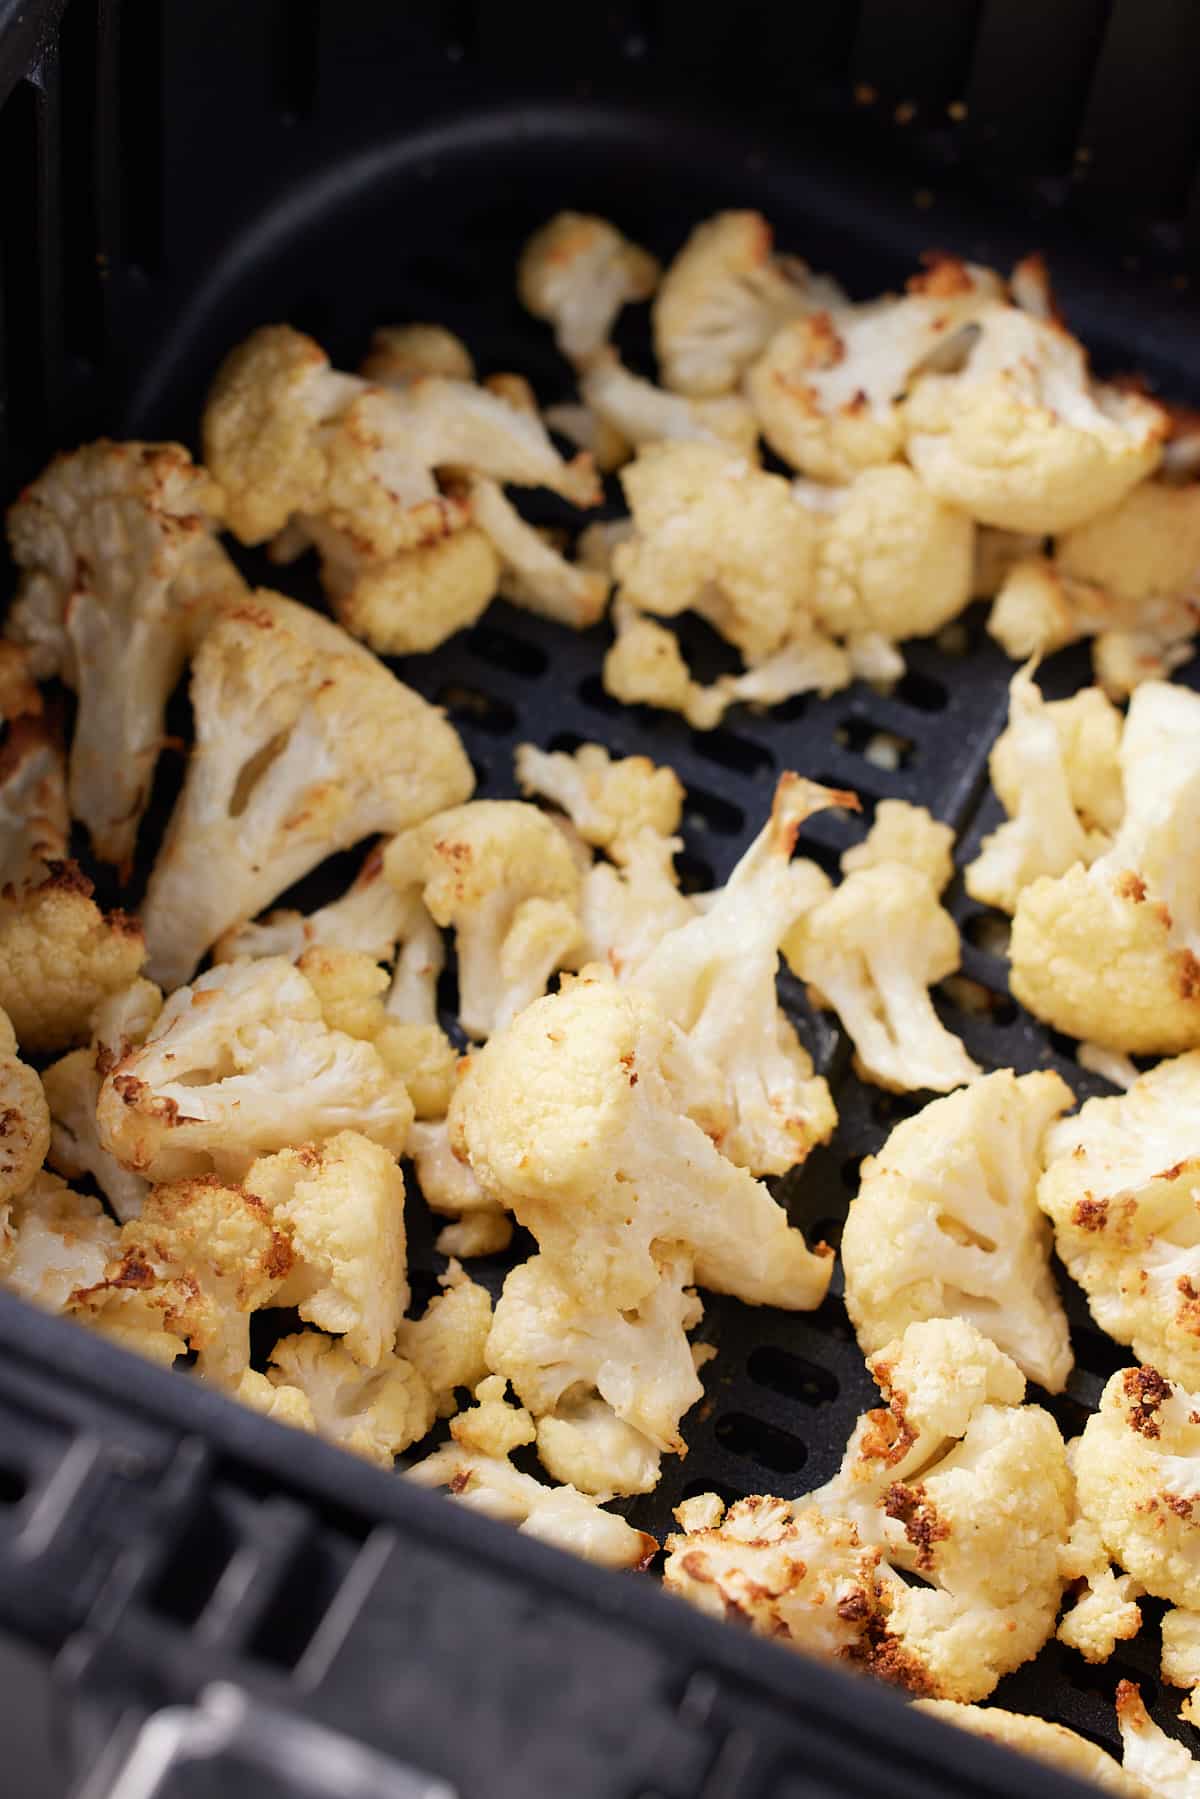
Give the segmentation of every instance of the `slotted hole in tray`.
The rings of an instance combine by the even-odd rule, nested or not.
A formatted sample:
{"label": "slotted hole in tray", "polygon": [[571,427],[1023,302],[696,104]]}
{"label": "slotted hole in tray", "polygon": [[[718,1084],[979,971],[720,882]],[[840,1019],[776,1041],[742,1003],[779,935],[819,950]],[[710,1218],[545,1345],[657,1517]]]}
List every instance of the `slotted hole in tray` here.
{"label": "slotted hole in tray", "polygon": [[744,1412],[728,1412],[719,1417],[715,1429],[716,1440],[728,1451],[774,1473],[791,1474],[798,1473],[809,1457],[806,1445],[791,1433]]}
{"label": "slotted hole in tray", "polygon": [[24,1497],[28,1489],[27,1478],[22,1471],[10,1465],[0,1463],[0,1506],[12,1506],[18,1504]]}
{"label": "slotted hole in tray", "polygon": [[445,684],[436,695],[436,703],[444,707],[454,722],[473,726],[487,733],[502,736],[511,734],[517,725],[516,713],[507,702],[475,685],[456,681]]}
{"label": "slotted hole in tray", "polygon": [[685,825],[707,829],[723,835],[738,836],[746,829],[746,816],[742,808],[702,788],[689,784],[687,791],[684,818]]}
{"label": "slotted hole in tray", "polygon": [[578,690],[579,697],[585,706],[594,711],[611,716],[622,712],[620,704],[605,691],[599,674],[589,674],[579,683]]}
{"label": "slotted hole in tray", "polygon": [[915,740],[880,726],[865,717],[852,715],[842,719],[834,730],[834,741],[851,753],[860,756],[871,765],[893,772],[908,768],[916,761],[917,747]]}
{"label": "slotted hole in tray", "polygon": [[181,1624],[192,1625],[200,1618],[216,1590],[238,1547],[238,1533],[232,1520],[211,1494],[193,1516],[179,1538],[149,1591],[148,1602],[153,1610]]}
{"label": "slotted hole in tray", "polygon": [[340,1589],[350,1557],[348,1549],[339,1555],[335,1539],[319,1532],[305,1542],[289,1567],[287,1579],[282,1582],[261,1616],[247,1644],[247,1652],[252,1658],[289,1671],[298,1665]]}
{"label": "slotted hole in tray", "polygon": [[942,682],[917,670],[909,669],[894,688],[894,696],[907,705],[923,712],[934,713],[944,710],[949,702],[949,691]]}
{"label": "slotted hole in tray", "polygon": [[724,728],[711,731],[694,733],[693,748],[702,758],[719,766],[746,775],[759,775],[776,767],[775,757],[765,746]]}
{"label": "slotted hole in tray", "polygon": [[747,1364],[747,1371],[751,1379],[759,1385],[809,1406],[824,1405],[836,1400],[840,1391],[840,1384],[835,1375],[818,1364],[796,1353],[771,1345],[765,1345],[751,1351]]}
{"label": "slotted hole in tray", "polygon": [[963,934],[971,945],[989,955],[999,958],[1007,958],[1011,933],[1011,922],[1006,915],[996,910],[989,909],[969,915],[962,927]]}
{"label": "slotted hole in tray", "polygon": [[472,630],[466,640],[466,646],[473,655],[484,661],[530,679],[536,679],[544,674],[548,665],[548,657],[544,649],[507,631],[488,624],[479,624]]}

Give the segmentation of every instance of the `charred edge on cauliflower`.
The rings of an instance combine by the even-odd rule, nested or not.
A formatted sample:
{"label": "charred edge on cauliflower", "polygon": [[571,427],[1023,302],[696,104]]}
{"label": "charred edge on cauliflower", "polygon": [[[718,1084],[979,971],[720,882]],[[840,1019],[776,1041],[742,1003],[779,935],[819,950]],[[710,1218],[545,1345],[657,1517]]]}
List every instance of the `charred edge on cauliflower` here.
{"label": "charred edge on cauliflower", "polygon": [[1126,1370],[1123,1379],[1123,1389],[1128,1402],[1127,1415],[1130,1426],[1147,1438],[1158,1438],[1162,1432],[1156,1415],[1159,1409],[1171,1396],[1172,1386],[1155,1368],[1143,1366]]}

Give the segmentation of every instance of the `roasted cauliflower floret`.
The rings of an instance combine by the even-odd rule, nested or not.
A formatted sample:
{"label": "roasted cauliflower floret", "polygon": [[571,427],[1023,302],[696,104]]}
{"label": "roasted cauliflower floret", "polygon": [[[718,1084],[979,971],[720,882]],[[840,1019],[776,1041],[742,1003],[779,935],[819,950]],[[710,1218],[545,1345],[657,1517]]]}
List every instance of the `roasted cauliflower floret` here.
{"label": "roasted cauliflower floret", "polygon": [[643,615],[618,593],[611,612],[615,640],[605,655],[602,667],[602,684],[606,693],[625,705],[648,705],[683,713],[697,729],[715,728],[728,702],[711,703],[708,690],[693,681],[674,633]]}
{"label": "roasted cauliflower floret", "polygon": [[1057,1250],[1069,1273],[1083,1288],[1099,1327],[1169,1378],[1200,1389],[1200,1233],[1195,1222],[1200,1194],[1200,1161],[1196,1154],[1196,1120],[1200,1110],[1200,1050],[1160,1064],[1139,1078],[1126,1094],[1088,1100],[1078,1115],[1055,1125],[1046,1138],[1047,1165],[1038,1187],[1038,1201],[1053,1223]]}
{"label": "roasted cauliflower floret", "polygon": [[546,815],[532,805],[514,801],[478,801],[437,815],[391,842],[385,854],[385,873],[398,890],[419,889],[427,909],[439,926],[454,926],[458,953],[459,1013],[464,1030],[480,1039],[501,1028],[543,991],[550,975],[568,959],[579,939],[579,873],[564,839]]}
{"label": "roasted cauliflower floret", "polygon": [[507,1248],[512,1236],[511,1220],[497,1199],[483,1191],[464,1154],[460,1156],[452,1146],[446,1117],[414,1123],[409,1135],[408,1152],[413,1161],[421,1193],[431,1211],[454,1221],[440,1231],[436,1245],[440,1253],[464,1258],[501,1252]]}
{"label": "roasted cauliflower floret", "polygon": [[587,629],[603,615],[609,588],[608,577],[600,571],[567,561],[536,529],[523,519],[496,482],[477,478],[471,485],[472,516],[479,531],[485,536],[501,563],[500,587],[504,597],[515,605],[573,629]]}
{"label": "roasted cauliflower floret", "polygon": [[41,1169],[21,1191],[0,1206],[0,1284],[46,1309],[60,1313],[70,1308],[77,1289],[85,1289],[102,1280],[108,1263],[118,1251],[119,1231],[93,1196],[74,1192],[57,1176]]}
{"label": "roasted cauliflower floret", "polygon": [[396,1353],[408,1359],[424,1378],[434,1398],[439,1417],[452,1414],[457,1407],[456,1394],[459,1389],[473,1389],[489,1374],[486,1347],[493,1316],[491,1298],[486,1289],[472,1280],[453,1258],[445,1272],[438,1277],[441,1292],[433,1297],[420,1318],[402,1320],[396,1334]]}
{"label": "roasted cauliflower floret", "polygon": [[[1076,1511],[1068,1537],[1059,1553],[1059,1572],[1077,1596],[1061,1618],[1055,1635],[1091,1663],[1105,1662],[1113,1653],[1117,1642],[1135,1638],[1142,1626],[1142,1612],[1136,1601],[1142,1590],[1130,1575],[1114,1571],[1097,1525]],[[1079,1438],[1067,1445],[1068,1462],[1073,1473]]]}
{"label": "roasted cauliflower floret", "polygon": [[7,532],[22,581],[5,632],[30,647],[38,675],[57,674],[79,697],[69,768],[70,810],[86,824],[98,857],[128,865],[165,733],[165,706],[190,654],[221,607],[244,600],[246,585],[214,536],[224,508],[221,491],[180,445],[100,441],[53,460],[9,511]]}
{"label": "roasted cauliflower floret", "polygon": [[930,1089],[943,1092],[974,1079],[980,1072],[959,1040],[939,1021],[928,988],[958,969],[960,958],[958,931],[925,873],[905,862],[880,862],[851,872],[829,896],[806,911],[784,941],[783,952],[789,965],[808,985],[815,1000],[835,1011],[853,1042],[864,1078],[894,1090]]}
{"label": "roasted cauliflower floret", "polygon": [[[835,636],[848,638],[873,632],[890,641],[932,634],[965,608],[971,596],[974,525],[965,513],[933,496],[904,464],[863,469],[846,488],[832,490],[838,502],[831,506],[823,493],[821,511],[813,512],[819,527],[814,602],[819,623]],[[808,483],[797,483],[798,497],[804,505]]]}
{"label": "roasted cauliflower floret", "polygon": [[68,856],[70,825],[63,751],[55,729],[41,716],[19,716],[10,724],[0,751],[0,888],[30,886],[44,878],[48,863],[65,861]]}
{"label": "roasted cauliflower floret", "polygon": [[863,841],[844,851],[840,861],[841,872],[847,876],[882,863],[903,863],[924,875],[939,895],[952,879],[954,834],[952,827],[934,819],[926,808],[903,800],[887,799],[878,804],[871,827]]}
{"label": "roasted cauliflower floret", "polygon": [[630,980],[662,937],[692,920],[698,914],[694,901],[680,891],[673,858],[682,847],[682,838],[662,836],[657,830],[644,827],[631,838],[619,841],[620,866],[598,859],[583,877],[581,903],[583,946],[577,955],[581,966],[596,962],[607,965],[618,978]]}
{"label": "roasted cauliflower floret", "polygon": [[915,385],[905,407],[906,450],[911,464],[930,491],[987,525],[1034,533],[1063,533],[1113,505],[1159,464],[1167,421],[1159,408],[1144,397],[1090,379],[1084,350],[1059,324],[1035,318],[1018,308],[995,307],[978,317],[978,334],[959,373],[926,373]]}
{"label": "roasted cauliflower floret", "polygon": [[443,1118],[453,1090],[457,1053],[437,1021],[434,1007],[416,992],[408,963],[419,949],[420,939],[412,935],[402,949],[396,975],[391,977],[366,953],[315,946],[304,953],[297,964],[316,992],[325,1021],[330,1027],[371,1044],[389,1073],[405,1083],[417,1117]]}
{"label": "roasted cauliflower floret", "polygon": [[0,1238],[3,1234],[3,1221],[6,1206],[30,1186],[46,1158],[50,1143],[51,1126],[46,1097],[37,1074],[18,1057],[16,1039],[10,1019],[0,1010]]}
{"label": "roasted cauliflower floret", "polygon": [[346,1351],[360,1366],[375,1367],[392,1346],[408,1300],[403,1174],[391,1153],[363,1135],[347,1129],[321,1142],[305,1144],[256,1160],[245,1177],[244,1189],[264,1202],[274,1223],[288,1232],[295,1258],[290,1274],[275,1303],[298,1308],[301,1318],[343,1338]]}
{"label": "roasted cauliflower floret", "polygon": [[1002,286],[990,272],[946,259],[929,273],[915,278],[904,298],[888,297],[863,305],[841,306],[804,315],[779,329],[748,373],[747,391],[771,448],[797,469],[821,481],[846,482],[862,469],[895,460],[903,447],[905,425],[902,400],[920,367],[957,346],[964,328],[997,302]]}
{"label": "roasted cauliflower floret", "polygon": [[623,1519],[600,1509],[599,1503],[568,1485],[549,1487],[512,1467],[511,1450],[534,1441],[535,1429],[529,1414],[504,1402],[505,1381],[493,1375],[478,1386],[475,1406],[451,1420],[451,1442],[408,1469],[408,1477],[424,1487],[448,1486],[456,1499],[485,1515],[515,1524],[522,1532],[608,1567],[645,1567],[657,1550],[655,1539],[630,1527]]}
{"label": "roasted cauliflower floret", "polygon": [[1126,1775],[1136,1782],[1136,1791],[1161,1799],[1197,1799],[1200,1794],[1200,1768],[1183,1743],[1171,1738],[1150,1718],[1141,1699],[1139,1688],[1133,1683],[1122,1680],[1117,1686],[1116,1707],[1123,1748],[1123,1767]]}
{"label": "roasted cauliflower floret", "polygon": [[724,1157],[685,1109],[702,1095],[707,1076],[698,1069],[683,1036],[641,992],[586,978],[534,1003],[476,1054],[457,1090],[449,1113],[452,1142],[466,1153],[480,1185],[532,1231],[559,1281],[587,1305],[633,1309],[655,1289],[660,1277],[654,1244],[678,1243],[692,1251],[697,1283],[757,1303],[804,1310],[820,1304],[833,1267],[830,1253],[812,1253],[765,1188]]}
{"label": "roasted cauliflower floret", "polygon": [[1151,681],[1138,689],[1131,701],[1119,749],[1125,812],[1112,846],[1088,867],[1076,864],[1058,878],[1042,877],[1023,889],[1017,901],[1010,948],[1012,993],[1034,1014],[1064,1032],[1122,1052],[1171,1054],[1200,1043],[1200,864],[1193,822],[1200,799],[1200,697],[1182,688]]}
{"label": "roasted cauliflower floret", "polygon": [[693,396],[726,394],[735,388],[742,374],[779,327],[795,317],[844,302],[844,297],[829,277],[813,276],[803,261],[773,253],[771,228],[761,213],[730,210],[698,224],[666,270],[653,309],[655,349],[666,387]]}
{"label": "roasted cauliflower floret", "polygon": [[638,448],[665,442],[698,442],[724,446],[756,463],[759,426],[753,410],[739,395],[728,394],[709,399],[692,399],[665,390],[628,370],[613,351],[602,351],[579,379],[580,397],[602,428],[625,444]]}
{"label": "roasted cauliflower floret", "polygon": [[572,752],[546,752],[529,743],[518,745],[515,756],[515,776],[523,794],[549,800],[567,815],[584,842],[608,852],[619,863],[625,846],[643,830],[651,830],[668,839],[678,830],[682,816],[685,789],[672,768],[657,766],[645,756],[614,758],[600,744],[584,743]]}
{"label": "roasted cauliflower floret", "polygon": [[369,381],[397,385],[428,375],[438,375],[465,381],[474,381],[475,369],[470,352],[460,338],[443,326],[429,323],[414,323],[405,326],[377,328],[372,334],[369,351],[359,367],[359,374]]}
{"label": "roasted cauliflower floret", "polygon": [[40,1053],[58,1051],[87,1038],[91,1016],[99,1002],[127,987],[139,972],[146,954],[142,927],[121,910],[103,913],[93,900],[93,886],[74,862],[51,862],[38,884],[0,890],[0,1004],[9,1015],[23,1049]]}
{"label": "roasted cauliflower floret", "polygon": [[143,1176],[124,1167],[100,1142],[97,1106],[104,1077],[115,1064],[144,1041],[162,1009],[162,994],[152,983],[139,979],[101,1003],[93,1016],[91,1045],[71,1052],[43,1071],[42,1084],[50,1112],[51,1138],[47,1161],[62,1175],[72,1178],[88,1175],[97,1183],[121,1223],[138,1216],[150,1185]]}
{"label": "roasted cauliflower floret", "polygon": [[1172,1384],[1152,1366],[1123,1368],[1111,1377],[1076,1446],[1074,1461],[1078,1503],[1082,1515],[1096,1526],[1107,1553],[1148,1592],[1190,1612],[1200,1611],[1200,1538],[1195,1512],[1200,1450],[1200,1396]]}
{"label": "roasted cauliflower floret", "polygon": [[659,281],[658,261],[624,237],[610,222],[596,216],[566,211],[556,215],[526,242],[518,264],[517,291],[527,311],[553,325],[558,350],[577,367],[585,367],[606,344],[615,321],[625,304],[649,299]]}
{"label": "roasted cauliflower floret", "polygon": [[1022,890],[1038,877],[1063,875],[1077,862],[1089,865],[1110,846],[1123,809],[1119,750],[1123,720],[1099,688],[1086,688],[1064,701],[1046,703],[1028,667],[1010,681],[1009,723],[993,747],[989,761],[993,786],[1009,817],[985,838],[979,854],[965,869],[965,888],[974,899],[1012,913]]}
{"label": "roasted cauliflower floret", "polygon": [[346,629],[383,656],[403,656],[428,652],[477,621],[498,591],[501,564],[488,536],[476,526],[468,525],[441,538],[388,558],[363,557],[350,537],[315,530],[315,539],[321,554],[321,578],[335,615]]}
{"label": "roasted cauliflower floret", "polygon": [[[692,1268],[688,1255],[665,1248],[660,1251],[657,1284],[634,1308],[584,1305],[557,1277],[545,1255],[536,1255],[509,1273],[496,1308],[486,1350],[489,1368],[504,1376],[537,1421],[556,1414],[578,1389],[599,1394],[615,1415],[661,1453],[687,1454],[680,1424],[684,1414],[704,1395],[686,1335],[701,1321],[702,1306],[691,1286]],[[583,1483],[591,1491],[627,1491],[620,1479],[601,1479],[594,1485]],[[659,1471],[654,1457],[652,1485]]]}
{"label": "roasted cauliflower floret", "polygon": [[1035,1716],[1011,1712],[998,1707],[985,1707],[948,1700],[917,1700],[917,1709],[959,1728],[1046,1763],[1104,1791],[1134,1799],[1147,1799],[1148,1789],[1122,1771],[1115,1759],[1084,1737],[1058,1723]]}
{"label": "roasted cauliflower floret", "polygon": [[240,611],[228,613],[208,635],[193,665],[192,696],[196,735],[183,787],[150,879],[143,911],[151,976],[168,988],[189,978],[201,956],[225,931],[254,917],[277,895],[328,855],[377,832],[396,832],[470,793],[474,777],[459,738],[444,718],[329,622],[276,596],[261,594]]}
{"label": "roasted cauliflower floret", "polygon": [[283,1338],[274,1346],[267,1378],[283,1395],[298,1391],[307,1400],[317,1433],[333,1442],[388,1469],[396,1457],[427,1434],[434,1420],[435,1408],[427,1384],[411,1363],[387,1350],[375,1364],[366,1368],[357,1363],[344,1345],[313,1331]]}
{"label": "roasted cauliflower floret", "polygon": [[849,1209],[842,1245],[846,1305],[864,1353],[873,1353],[919,1318],[965,1317],[1016,1361],[1027,1376],[1051,1392],[1061,1391],[1073,1365],[1067,1323],[1049,1266],[1051,1241],[1035,1197],[1048,1127],[1075,1099],[1059,1075],[1047,1071],[1019,1077],[1004,1069],[931,1104],[894,1128],[880,1152],[862,1165],[859,1191]]}
{"label": "roasted cauliflower floret", "polygon": [[240,1179],[254,1158],[302,1142],[319,1142],[349,1128],[360,1132],[396,1155],[402,1153],[414,1111],[403,1081],[390,1073],[372,1044],[327,1026],[315,988],[295,966],[279,957],[220,965],[171,995],[145,1041],[111,1066],[102,1084],[97,1110],[100,1141],[125,1167],[163,1181],[216,1169]]}
{"label": "roasted cauliflower floret", "polygon": [[729,1122],[717,1138],[724,1155],[755,1174],[783,1174],[831,1136],[838,1119],[825,1080],[814,1075],[812,1062],[778,1004],[776,982],[780,944],[808,908],[821,898],[821,887],[798,878],[790,860],[800,826],[811,815],[830,806],[857,806],[856,798],[785,773],[779,781],[768,822],[703,912],[662,936],[648,955],[625,978],[651,997],[663,1014],[682,1030],[696,1059],[716,1072],[724,1092]]}
{"label": "roasted cauliflower floret", "polygon": [[337,899],[307,915],[293,909],[280,909],[225,933],[213,947],[214,962],[232,961],[240,957],[285,956],[297,961],[312,946],[362,952],[378,962],[389,962],[413,923],[411,897],[397,892],[383,874],[383,845],[372,847],[350,887]]}
{"label": "roasted cauliflower floret", "polygon": [[672,617],[689,609],[699,613],[750,659],[765,657],[781,646],[806,608],[813,566],[814,532],[809,516],[792,498],[787,482],[714,445],[674,444],[644,449],[620,476],[636,527],[634,538],[617,546],[612,560],[623,598],[641,611]]}

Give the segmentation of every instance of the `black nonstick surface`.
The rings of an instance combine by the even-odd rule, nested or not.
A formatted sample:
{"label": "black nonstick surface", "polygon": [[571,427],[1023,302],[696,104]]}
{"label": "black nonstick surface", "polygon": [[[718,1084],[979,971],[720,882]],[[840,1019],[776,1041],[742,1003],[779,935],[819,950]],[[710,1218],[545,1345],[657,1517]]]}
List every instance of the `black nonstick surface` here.
{"label": "black nonstick surface", "polygon": [[[529,231],[560,206],[601,212],[666,257],[696,220],[724,206],[759,206],[776,224],[778,241],[864,294],[901,281],[930,243],[1004,263],[1032,247],[1029,226],[928,209],[902,187],[829,165],[813,148],[784,152],[751,136],[631,110],[533,105],[468,115],[297,166],[294,182],[233,234],[220,258],[169,302],[171,324],[152,333],[150,361],[132,366],[127,408],[112,428],[195,442],[203,392],[223,351],[257,324],[283,318],[316,334],[341,366],[354,367],[374,325],[429,317],[462,333],[482,373],[515,368],[531,378],[542,404],[567,396],[570,378],[544,329],[520,310],[512,285],[516,253]],[[985,773],[988,749],[1004,718],[1011,666],[985,635],[980,608],[967,617],[965,654],[912,644],[905,678],[886,699],[859,685],[826,701],[802,698],[763,716],[739,709],[718,732],[697,735],[673,715],[616,707],[599,685],[606,626],[579,637],[496,603],[479,626],[427,657],[394,664],[404,679],[450,712],[476,765],[481,796],[512,795],[512,750],[522,740],[557,748],[588,740],[671,764],[687,785],[685,882],[699,888],[724,879],[766,816],[776,775],[789,767],[860,794],[861,821],[830,814],[806,825],[800,846],[827,866],[867,828],[875,802],[894,795],[922,803],[957,829],[964,863],[999,815]],[[696,1492],[801,1494],[832,1475],[855,1419],[875,1394],[841,1304],[839,1273],[831,1296],[813,1316],[784,1315],[709,1296],[699,1336],[718,1351],[704,1371],[706,1399],[686,1421],[687,1461],[668,1461],[657,1493],[628,1507],[632,1520],[661,1536],[679,1499]],[[833,1142],[777,1188],[806,1235],[836,1243],[862,1158],[923,1101],[861,1085],[851,1073],[845,1041],[828,1017],[813,1017],[793,980],[781,978],[781,997],[834,1088],[841,1122]],[[1180,398],[1196,397],[1200,357],[1176,314],[1116,281],[1099,285],[1068,247],[1051,251],[1068,316],[1107,367],[1143,367]],[[987,916],[955,882],[948,901],[963,931],[963,973],[979,986],[970,1011],[939,995],[939,1010],[984,1067],[1058,1068],[1081,1097],[1107,1088],[1076,1065],[1072,1045],[1040,1027],[1007,997],[1005,960],[988,950]],[[1157,1720],[1178,1735],[1177,1695],[1160,1692],[1155,1606],[1140,1639],[1095,1670],[1055,1643],[997,1690],[993,1703],[1041,1713],[1111,1746],[1117,1742],[1111,1701],[1118,1678],[1136,1678]],[[1065,1396],[1045,1401],[1068,1436],[1077,1433],[1109,1373],[1129,1358],[1091,1324],[1079,1293],[1063,1278],[1078,1363]],[[439,1266],[425,1208],[412,1206],[410,1255],[418,1304],[432,1291]],[[312,568],[275,571],[257,554],[241,559],[256,578],[319,604]],[[1057,698],[1090,678],[1086,653],[1069,651],[1042,670],[1046,692]],[[630,360],[650,372],[645,308],[623,320],[619,337]],[[684,632],[704,674],[728,665],[726,651],[701,628]],[[885,771],[863,753],[877,730],[900,739],[902,767]],[[144,848],[147,862],[179,769],[164,764]],[[339,890],[349,868],[347,859],[303,885],[307,902]],[[471,1270],[497,1291],[510,1259],[476,1261]],[[1195,663],[1177,677],[1200,686]]]}

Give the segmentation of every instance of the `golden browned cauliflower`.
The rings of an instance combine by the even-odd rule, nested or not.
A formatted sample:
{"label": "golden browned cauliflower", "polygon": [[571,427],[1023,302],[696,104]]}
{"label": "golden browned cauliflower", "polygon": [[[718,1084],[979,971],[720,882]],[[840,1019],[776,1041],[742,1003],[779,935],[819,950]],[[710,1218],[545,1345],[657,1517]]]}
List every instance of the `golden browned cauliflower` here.
{"label": "golden browned cauliflower", "polygon": [[[317,1433],[384,1468],[392,1468],[395,1457],[426,1435],[435,1418],[433,1398],[426,1383],[412,1363],[386,1349],[375,1364],[365,1368],[353,1359],[345,1346],[314,1331],[289,1336],[276,1343],[266,1377],[287,1410],[301,1411],[297,1396],[304,1400]],[[256,1392],[243,1390],[238,1395],[251,1404],[261,1403]]]}
{"label": "golden browned cauliflower", "polygon": [[377,328],[372,334],[369,352],[359,366],[359,372],[367,381],[396,384],[426,375],[439,375],[466,381],[474,381],[475,370],[472,356],[463,341],[445,327],[430,323],[414,323],[405,326]]}
{"label": "golden browned cauliflower", "polygon": [[42,717],[23,715],[12,720],[0,749],[0,887],[22,888],[45,878],[48,863],[66,861],[69,851],[70,824],[63,748],[54,723]]}
{"label": "golden browned cauliflower", "polygon": [[9,1015],[23,1049],[40,1053],[58,1051],[87,1039],[92,1015],[98,1003],[128,986],[138,974],[146,955],[143,931],[138,922],[119,910],[103,914],[92,898],[93,885],[73,862],[50,862],[38,884],[0,890],[0,1004]]}
{"label": "golden browned cauliflower", "polygon": [[497,592],[501,562],[485,533],[471,525],[387,559],[362,556],[351,537],[313,525],[313,537],[321,553],[322,582],[339,623],[381,655],[402,656],[428,652],[478,620]]}

